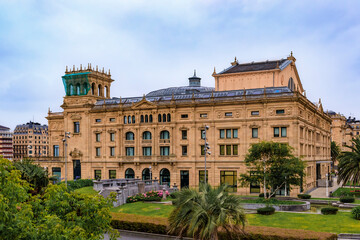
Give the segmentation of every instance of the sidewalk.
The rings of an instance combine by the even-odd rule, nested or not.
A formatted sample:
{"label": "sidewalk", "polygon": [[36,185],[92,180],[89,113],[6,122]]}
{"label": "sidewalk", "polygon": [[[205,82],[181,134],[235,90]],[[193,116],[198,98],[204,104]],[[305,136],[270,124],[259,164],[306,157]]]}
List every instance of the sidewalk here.
{"label": "sidewalk", "polygon": [[[310,194],[312,198],[328,198],[328,196],[326,196],[326,187],[319,187],[309,193]],[[333,187],[329,187],[328,189],[329,193],[330,196],[330,192],[333,192],[337,190],[341,185],[338,185],[337,181],[337,177],[334,177],[333,180]]]}

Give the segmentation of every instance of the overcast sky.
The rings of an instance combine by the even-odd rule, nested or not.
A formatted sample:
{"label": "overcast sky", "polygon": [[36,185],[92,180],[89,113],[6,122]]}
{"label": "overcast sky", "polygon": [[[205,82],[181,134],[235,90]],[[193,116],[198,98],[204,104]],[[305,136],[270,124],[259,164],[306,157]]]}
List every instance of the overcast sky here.
{"label": "overcast sky", "polygon": [[246,0],[242,1],[210,0],[203,1],[185,0],[178,1],[170,0],[158,1],[154,0],[102,1],[62,1],[0,0],[0,124],[12,128],[33,119],[41,123],[47,123],[46,117],[49,106],[52,111],[59,111],[65,94],[61,77],[64,73],[66,65],[70,66],[91,63],[110,70],[114,81],[111,88],[111,97],[119,97],[140,96],[153,90],[166,87],[187,85],[194,68],[202,79],[202,85],[214,87],[214,80],[211,75],[215,66],[217,71],[227,68],[236,55],[240,63],[285,58],[293,50],[301,80],[310,100],[315,102],[321,97],[324,109],[330,109],[348,116],[360,117],[360,13],[360,1],[314,1]]}

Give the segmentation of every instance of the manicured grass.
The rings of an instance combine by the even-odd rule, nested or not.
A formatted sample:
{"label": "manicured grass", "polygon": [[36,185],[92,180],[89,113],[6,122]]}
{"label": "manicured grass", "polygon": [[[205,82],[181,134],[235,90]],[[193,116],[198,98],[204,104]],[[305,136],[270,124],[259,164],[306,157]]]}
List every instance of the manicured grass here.
{"label": "manicured grass", "polygon": [[89,187],[85,187],[74,190],[75,194],[76,193],[82,194],[89,195],[93,196],[98,195],[98,192],[95,191],[92,186],[87,186]]}
{"label": "manicured grass", "polygon": [[271,205],[297,205],[304,204],[304,202],[296,201],[289,201],[273,199],[265,200],[263,198],[259,198],[257,199],[245,199],[241,200],[241,202],[246,203],[254,203],[267,204],[267,203]]}
{"label": "manicured grass", "polygon": [[276,212],[275,214],[267,216],[256,214],[247,214],[247,218],[250,225],[255,226],[263,226],[294,229],[299,229],[310,230],[320,232],[345,233],[360,233],[360,221],[352,218],[350,213],[346,212],[340,212],[335,215],[328,215],[293,213]]}
{"label": "manicured grass", "polygon": [[111,212],[121,213],[134,214],[146,216],[167,217],[169,216],[171,211],[172,211],[173,207],[172,205],[168,205],[157,203],[152,203],[137,202],[133,203],[125,204],[124,205],[114,208],[111,209]]}
{"label": "manicured grass", "polygon": [[[340,198],[312,198],[310,199],[317,200],[321,200],[328,201],[332,200],[335,201],[339,201]],[[356,204],[360,204],[360,199],[358,198],[356,198],[354,203]]]}
{"label": "manicured grass", "polygon": [[[332,196],[339,197],[340,197],[344,195],[355,195],[355,193],[349,191],[353,191],[355,189],[353,188],[339,188],[334,192],[333,191]],[[359,197],[360,193],[356,193],[356,197]],[[356,189],[359,190],[359,188]]]}

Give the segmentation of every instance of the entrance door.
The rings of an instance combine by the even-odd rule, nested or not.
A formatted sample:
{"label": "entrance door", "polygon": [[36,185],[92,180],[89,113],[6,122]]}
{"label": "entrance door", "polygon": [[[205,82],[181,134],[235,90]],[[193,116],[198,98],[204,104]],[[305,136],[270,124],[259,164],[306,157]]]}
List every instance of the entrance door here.
{"label": "entrance door", "polygon": [[316,180],[322,179],[321,178],[321,165],[322,164],[318,163],[316,165]]}
{"label": "entrance door", "polygon": [[74,180],[81,179],[81,165],[80,160],[73,160],[73,172]]}
{"label": "entrance door", "polygon": [[189,171],[187,170],[182,170],[180,171],[181,179],[181,189],[186,188],[190,187],[189,186]]}

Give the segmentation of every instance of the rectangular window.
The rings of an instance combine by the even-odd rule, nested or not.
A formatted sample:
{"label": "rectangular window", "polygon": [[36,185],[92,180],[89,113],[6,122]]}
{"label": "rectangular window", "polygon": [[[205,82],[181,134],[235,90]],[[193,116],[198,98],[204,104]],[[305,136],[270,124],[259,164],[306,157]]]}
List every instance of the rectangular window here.
{"label": "rectangular window", "polygon": [[95,119],[95,122],[99,123],[100,121],[101,123],[101,119]]}
{"label": "rectangular window", "polygon": [[251,115],[254,116],[259,116],[259,111],[251,111]]}
{"label": "rectangular window", "polygon": [[201,155],[205,155],[205,145],[201,145]]}
{"label": "rectangular window", "polygon": [[224,129],[220,129],[220,137],[221,139],[225,138],[225,130]]}
{"label": "rectangular window", "polygon": [[96,149],[96,156],[98,156],[98,158],[101,154],[101,149],[102,148],[98,147]]}
{"label": "rectangular window", "polygon": [[233,129],[233,138],[238,138],[238,130],[237,129]]}
{"label": "rectangular window", "polygon": [[[205,171],[203,170],[199,170],[199,184],[205,183]],[[209,173],[207,169],[206,172],[206,181],[207,183],[209,178],[208,173]]]}
{"label": "rectangular window", "polygon": [[115,122],[115,118],[110,118],[109,121],[111,122]]}
{"label": "rectangular window", "polygon": [[109,179],[116,179],[116,170],[109,170]]}
{"label": "rectangular window", "polygon": [[285,127],[281,127],[281,137],[287,137],[287,128]]}
{"label": "rectangular window", "polygon": [[100,142],[100,133],[96,133],[96,142]]}
{"label": "rectangular window", "polygon": [[94,170],[94,178],[97,180],[101,180],[101,170]]}
{"label": "rectangular window", "polygon": [[231,138],[232,134],[231,136],[231,129],[226,129],[226,138]]}
{"label": "rectangular window", "polygon": [[236,171],[220,171],[220,183],[221,185],[225,184],[229,186],[228,187],[226,190],[229,192],[236,192],[237,190],[237,175]]}
{"label": "rectangular window", "polygon": [[207,113],[202,113],[201,115],[200,113],[200,118],[207,118]]}
{"label": "rectangular window", "polygon": [[115,147],[110,147],[110,156],[115,156]]}
{"label": "rectangular window", "polygon": [[187,156],[187,146],[182,146],[182,156]]}
{"label": "rectangular window", "polygon": [[80,133],[80,123],[78,122],[74,122],[74,133]]}
{"label": "rectangular window", "polygon": [[285,112],[285,110],[283,109],[278,109],[277,111],[276,109],[276,114],[284,114]]}
{"label": "rectangular window", "polygon": [[226,112],[225,115],[227,117],[232,117],[232,112]]}
{"label": "rectangular window", "polygon": [[233,145],[233,155],[238,155],[238,145]]}
{"label": "rectangular window", "polygon": [[201,130],[201,139],[205,139],[205,130]]}
{"label": "rectangular window", "polygon": [[127,147],[125,148],[126,152],[126,156],[134,156],[134,147]]}
{"label": "rectangular window", "polygon": [[258,138],[258,128],[252,128],[252,138]]}
{"label": "rectangular window", "polygon": [[181,117],[183,119],[187,119],[188,118],[188,114],[182,114]]}
{"label": "rectangular window", "polygon": [[53,145],[53,156],[55,157],[59,157],[59,145]]}
{"label": "rectangular window", "polygon": [[220,145],[220,155],[225,155],[225,145]]}
{"label": "rectangular window", "polygon": [[169,152],[170,148],[169,146],[164,146],[166,147],[160,147],[160,155],[163,156],[169,156]]}
{"label": "rectangular window", "polygon": [[56,182],[60,182],[61,180],[61,168],[57,167],[53,167],[52,170],[52,175],[56,177],[57,181],[56,179]]}
{"label": "rectangular window", "polygon": [[279,127],[274,127],[274,137],[279,137]]}
{"label": "rectangular window", "polygon": [[150,156],[152,155],[151,151],[152,153],[152,148],[150,147],[143,147],[143,156]]}
{"label": "rectangular window", "polygon": [[[255,182],[250,183],[250,193],[260,193],[260,185],[258,181],[253,181]],[[250,176],[255,176],[259,174],[255,171],[250,171]]]}
{"label": "rectangular window", "polygon": [[115,133],[110,133],[110,141],[113,142],[115,141]]}
{"label": "rectangular window", "polygon": [[187,130],[182,130],[182,139],[185,140],[187,139]]}
{"label": "rectangular window", "polygon": [[226,145],[226,155],[231,155],[231,145]]}

